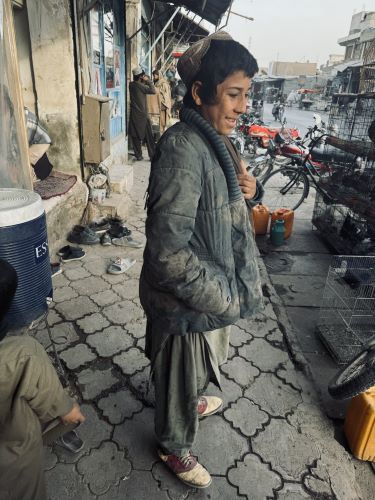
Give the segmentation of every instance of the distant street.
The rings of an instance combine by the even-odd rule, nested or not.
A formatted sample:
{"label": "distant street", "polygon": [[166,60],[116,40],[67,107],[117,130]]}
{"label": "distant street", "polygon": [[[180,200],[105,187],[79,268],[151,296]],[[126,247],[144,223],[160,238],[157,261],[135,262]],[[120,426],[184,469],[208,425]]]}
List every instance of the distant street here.
{"label": "distant street", "polygon": [[[299,129],[302,136],[306,133],[307,127],[314,124],[313,115],[317,112],[322,118],[322,120],[327,122],[328,118],[327,113],[319,112],[312,110],[301,110],[295,107],[291,108],[286,106],[284,115],[286,118],[288,127],[296,127]],[[264,103],[264,122],[273,126],[280,126],[280,122],[274,122],[272,114],[272,104]]]}

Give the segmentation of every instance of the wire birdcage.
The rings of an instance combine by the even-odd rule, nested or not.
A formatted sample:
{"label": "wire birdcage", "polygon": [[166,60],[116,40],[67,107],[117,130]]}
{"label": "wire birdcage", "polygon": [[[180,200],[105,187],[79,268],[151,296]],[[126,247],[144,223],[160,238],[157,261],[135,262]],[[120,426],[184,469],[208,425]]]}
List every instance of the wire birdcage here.
{"label": "wire birdcage", "polygon": [[375,92],[375,40],[369,43],[364,52],[363,65],[361,69],[360,88],[360,93],[367,92]]}
{"label": "wire birdcage", "polygon": [[320,337],[335,360],[340,364],[346,364],[362,350],[371,337],[375,336],[375,256],[356,256],[338,255],[333,257],[328,273],[320,309],[317,330]]}

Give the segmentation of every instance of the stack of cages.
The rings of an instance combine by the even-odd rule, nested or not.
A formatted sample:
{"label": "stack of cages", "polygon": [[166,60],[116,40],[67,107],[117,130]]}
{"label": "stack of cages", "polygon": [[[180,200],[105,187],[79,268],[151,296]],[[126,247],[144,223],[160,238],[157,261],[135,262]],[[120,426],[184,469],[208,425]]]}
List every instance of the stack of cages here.
{"label": "stack of cages", "polygon": [[346,364],[363,349],[366,344],[375,334],[375,256],[349,256],[339,255],[333,257],[329,270],[320,309],[317,330],[320,337],[337,363]]}
{"label": "stack of cages", "polygon": [[329,196],[317,193],[314,209],[312,222],[337,253],[357,255],[375,255],[375,146],[369,137],[369,128],[375,120],[375,92],[360,94],[334,94],[329,118],[328,129],[330,134],[338,139],[342,149],[338,150],[331,145],[325,144],[325,153],[327,158],[333,157],[330,163],[330,175],[321,179],[319,184]]}

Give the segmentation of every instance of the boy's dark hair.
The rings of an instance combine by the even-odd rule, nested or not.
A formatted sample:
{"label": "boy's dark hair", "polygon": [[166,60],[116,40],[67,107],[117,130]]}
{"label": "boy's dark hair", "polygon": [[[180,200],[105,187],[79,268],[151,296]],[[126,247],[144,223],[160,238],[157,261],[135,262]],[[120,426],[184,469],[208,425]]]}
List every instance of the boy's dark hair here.
{"label": "boy's dark hair", "polygon": [[17,274],[13,266],[6,261],[0,258],[0,322],[8,311],[15,294],[17,288],[18,280]]}
{"label": "boy's dark hair", "polygon": [[184,105],[191,108],[195,106],[191,91],[193,83],[199,80],[202,84],[199,89],[198,94],[204,104],[210,105],[215,103],[217,86],[225,80],[229,76],[237,71],[243,71],[248,77],[252,78],[257,72],[259,68],[256,60],[246,48],[239,43],[233,40],[212,40],[210,47],[203,58],[198,72],[193,79],[184,98]]}

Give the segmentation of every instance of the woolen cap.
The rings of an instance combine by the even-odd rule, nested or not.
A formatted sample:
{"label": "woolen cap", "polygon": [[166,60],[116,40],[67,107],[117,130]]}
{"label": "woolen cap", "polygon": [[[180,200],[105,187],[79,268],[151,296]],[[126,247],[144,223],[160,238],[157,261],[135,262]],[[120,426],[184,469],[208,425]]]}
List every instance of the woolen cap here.
{"label": "woolen cap", "polygon": [[177,66],[178,72],[186,86],[188,87],[199,70],[203,58],[208,51],[212,40],[217,40],[230,41],[234,39],[225,31],[218,31],[209,36],[202,39],[190,46],[179,59]]}
{"label": "woolen cap", "polygon": [[136,67],[132,70],[133,76],[137,76],[143,73],[145,71],[139,66]]}

